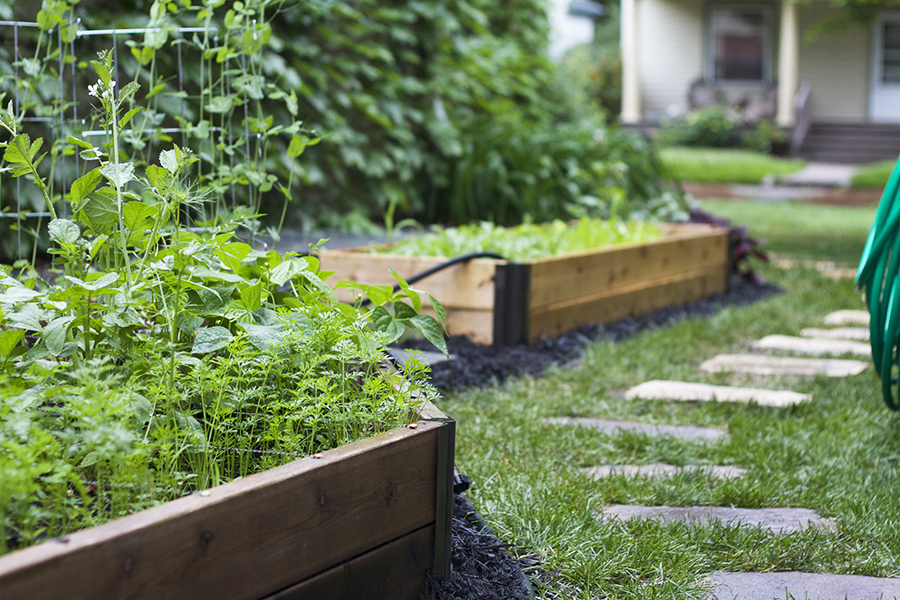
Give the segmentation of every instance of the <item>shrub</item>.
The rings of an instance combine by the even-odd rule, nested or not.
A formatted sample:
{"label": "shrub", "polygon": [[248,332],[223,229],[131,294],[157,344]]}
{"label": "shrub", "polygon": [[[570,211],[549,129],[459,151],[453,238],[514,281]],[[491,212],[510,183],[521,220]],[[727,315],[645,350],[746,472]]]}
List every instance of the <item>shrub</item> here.
{"label": "shrub", "polygon": [[674,145],[708,147],[735,147],[739,144],[738,121],[734,114],[726,107],[716,105],[700,108],[690,113],[682,120],[668,121],[663,125],[658,134],[657,140],[660,145]]}

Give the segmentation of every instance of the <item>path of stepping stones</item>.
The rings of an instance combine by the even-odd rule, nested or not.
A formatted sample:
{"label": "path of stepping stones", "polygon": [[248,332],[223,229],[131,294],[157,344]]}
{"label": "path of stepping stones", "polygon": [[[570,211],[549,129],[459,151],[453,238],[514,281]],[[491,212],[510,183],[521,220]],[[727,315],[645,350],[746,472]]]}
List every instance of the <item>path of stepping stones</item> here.
{"label": "path of stepping stones", "polygon": [[[861,373],[869,367],[869,362],[835,358],[807,358],[822,356],[870,356],[868,324],[869,316],[867,312],[842,310],[827,315],[823,322],[831,328],[802,330],[801,337],[771,335],[750,344],[754,354],[719,355],[700,364],[700,370],[713,373],[728,372],[766,375],[847,377]],[[816,599],[837,597],[850,599],[900,598],[900,579],[805,573],[722,573],[712,573],[706,581],[712,588],[711,600],[776,600],[788,597]],[[716,523],[726,526],[759,527],[780,536],[811,527],[834,529],[835,523],[806,508],[773,508],[755,509],[708,506],[681,507],[624,505],[613,505],[605,508],[598,518],[612,526],[632,519],[691,522],[705,525]],[[812,401],[809,395],[789,391],[720,386],[689,382],[653,380],[635,386],[625,393],[626,399],[710,402],[737,402],[779,408]],[[722,429],[687,426],[673,426],[583,418],[546,419],[547,424],[588,427],[608,435],[630,432],[654,436],[669,436],[693,442],[714,443],[728,435]],[[668,478],[686,474],[721,479],[741,478],[746,470],[734,466],[649,464],[645,465],[602,465],[581,470],[592,479],[617,476],[655,478]],[[807,356],[777,356],[780,352]]]}

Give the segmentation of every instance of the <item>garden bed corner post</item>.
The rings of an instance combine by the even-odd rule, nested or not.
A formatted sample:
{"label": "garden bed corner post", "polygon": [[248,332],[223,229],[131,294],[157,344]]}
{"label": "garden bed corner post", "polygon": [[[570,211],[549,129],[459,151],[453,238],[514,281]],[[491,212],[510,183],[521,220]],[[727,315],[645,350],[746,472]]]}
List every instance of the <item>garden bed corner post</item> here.
{"label": "garden bed corner post", "polygon": [[529,321],[531,274],[531,264],[525,263],[496,264],[494,295],[492,344],[498,346],[504,346],[522,344],[527,344],[529,340]]}
{"label": "garden bed corner post", "polygon": [[453,482],[455,458],[455,419],[447,417],[426,419],[442,423],[438,431],[438,453],[436,483],[435,551],[434,556],[434,576],[443,579],[449,578],[451,574],[451,543],[453,508]]}

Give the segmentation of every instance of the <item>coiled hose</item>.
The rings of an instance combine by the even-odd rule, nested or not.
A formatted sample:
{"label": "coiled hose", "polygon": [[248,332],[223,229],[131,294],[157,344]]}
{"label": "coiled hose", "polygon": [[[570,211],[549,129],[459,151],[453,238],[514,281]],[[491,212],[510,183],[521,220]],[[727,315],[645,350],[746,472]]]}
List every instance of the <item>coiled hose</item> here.
{"label": "coiled hose", "polygon": [[896,411],[900,408],[895,392],[899,380],[896,372],[900,370],[900,358],[897,348],[900,337],[900,279],[897,274],[900,269],[900,196],[900,161],[899,159],[885,188],[862,255],[855,283],[857,289],[864,291],[870,317],[870,340],[874,365],[882,383],[883,398],[890,409]]}

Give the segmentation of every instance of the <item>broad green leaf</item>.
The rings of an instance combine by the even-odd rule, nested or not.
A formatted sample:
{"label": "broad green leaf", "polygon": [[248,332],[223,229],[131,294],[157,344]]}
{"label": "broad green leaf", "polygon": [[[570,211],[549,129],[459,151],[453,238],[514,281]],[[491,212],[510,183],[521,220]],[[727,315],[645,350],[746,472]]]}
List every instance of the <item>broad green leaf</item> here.
{"label": "broad green leaf", "polygon": [[98,451],[90,451],[77,466],[82,467],[86,467],[91,466],[103,460],[102,454]]}
{"label": "broad green leaf", "polygon": [[[119,94],[119,102],[124,103],[127,99],[135,94],[141,87],[136,81],[131,81],[122,88]],[[129,114],[134,115],[132,114],[143,109],[141,107],[130,111],[125,117],[126,122],[130,118]]]}
{"label": "broad green leaf", "polygon": [[73,182],[70,192],[70,203],[77,207],[81,202],[91,194],[99,183],[102,177],[98,169],[93,169]]}
{"label": "broad green leaf", "polygon": [[242,290],[240,294],[243,305],[249,311],[254,311],[260,308],[262,299],[262,282],[257,282],[256,284],[249,286]]}
{"label": "broad green leaf", "polygon": [[164,150],[160,152],[160,165],[172,174],[176,173],[179,167],[177,156],[175,150]]}
{"label": "broad green leaf", "polygon": [[203,354],[213,352],[227,346],[232,340],[234,336],[228,329],[220,326],[212,326],[201,329],[198,333],[193,345],[191,352],[193,354]]}
{"label": "broad green leaf", "polygon": [[445,331],[446,329],[446,313],[445,309],[442,304],[435,298],[431,294],[427,294],[433,308],[437,316],[437,319]]}
{"label": "broad green leaf", "polygon": [[153,413],[154,408],[154,404],[142,395],[135,393],[131,393],[131,407],[132,413],[138,425],[141,426],[145,425],[150,419]]}
{"label": "broad green leaf", "polygon": [[281,263],[272,270],[269,277],[272,284],[279,287],[283,285],[288,281],[292,279],[302,271],[306,270],[308,263],[303,259],[292,258]]}
{"label": "broad green leaf", "polygon": [[390,286],[378,286],[372,285],[366,292],[369,299],[377,306],[381,306],[390,301],[393,296],[393,288]]}
{"label": "broad green leaf", "polygon": [[394,309],[394,314],[397,319],[409,319],[417,315],[417,311],[415,311],[412,307],[405,303],[400,301],[396,301],[393,303]]}
{"label": "broad green leaf", "polygon": [[97,74],[99,78],[104,84],[108,85],[111,80],[111,75],[109,70],[106,65],[102,62],[98,61],[91,61],[90,63],[94,70]]}
{"label": "broad green leaf", "polygon": [[46,345],[48,351],[54,356],[61,356],[65,348],[66,336],[69,326],[76,317],[74,316],[57,317],[44,327],[43,336],[43,340]]}
{"label": "broad green leaf", "polygon": [[[119,279],[119,273],[112,272],[94,278],[86,282],[74,277],[66,276],[64,277],[68,280],[88,291],[95,292],[103,290],[113,284],[117,283]],[[119,290],[106,289],[106,293],[118,292]],[[99,274],[91,274],[95,276]]]}
{"label": "broad green leaf", "polygon": [[246,279],[238,275],[231,273],[220,271],[214,271],[205,267],[200,267],[194,270],[194,275],[206,279],[210,279],[224,281],[232,283],[247,283]]}
{"label": "broad green leaf", "polygon": [[254,347],[261,351],[266,351],[283,343],[286,334],[279,327],[241,323],[239,324],[247,334],[247,338]]}
{"label": "broad green leaf", "polygon": [[306,270],[299,272],[298,275],[310,283],[313,287],[327,296],[335,302],[338,301],[332,289],[321,279],[317,275]]}
{"label": "broad green leaf", "polygon": [[290,158],[298,158],[304,151],[310,139],[306,136],[294,135],[291,140],[288,147],[287,153]]}
{"label": "broad green leaf", "polygon": [[118,213],[115,198],[105,192],[107,188],[90,194],[81,208],[83,215],[83,219],[93,232],[98,233],[109,232],[118,220]]}
{"label": "broad green leaf", "polygon": [[27,303],[17,306],[15,310],[5,315],[5,324],[10,327],[23,330],[40,332],[44,329],[41,323],[44,317],[43,311],[34,303]]}
{"label": "broad green leaf", "polygon": [[445,356],[449,356],[448,350],[441,326],[434,318],[429,315],[417,315],[408,320],[413,326],[417,330],[430,342],[440,350]]}
{"label": "broad green leaf", "polygon": [[20,329],[15,330],[8,330],[0,331],[0,356],[8,360],[12,354],[19,342],[24,338],[25,332]]}
{"label": "broad green leaf", "polygon": [[216,114],[224,114],[230,110],[234,102],[234,95],[228,95],[224,96],[218,96],[213,98],[205,108],[210,112]]}
{"label": "broad green leaf", "polygon": [[135,108],[128,111],[119,121],[119,127],[124,128],[136,114],[142,111],[144,109],[140,108]]}
{"label": "broad green leaf", "polygon": [[29,301],[42,295],[40,292],[26,288],[23,286],[15,286],[13,287],[9,287],[2,293],[0,293],[0,304],[16,304]]}
{"label": "broad green leaf", "polygon": [[48,232],[51,240],[61,245],[69,245],[73,244],[80,238],[81,234],[79,226],[73,221],[66,219],[53,219],[48,226]]}
{"label": "broad green leaf", "polygon": [[123,218],[126,228],[130,231],[135,232],[139,232],[151,226],[158,212],[157,207],[140,202],[129,202],[123,206]]}
{"label": "broad green leaf", "polygon": [[374,331],[384,332],[387,336],[387,343],[395,341],[401,337],[404,332],[405,327],[399,322],[382,306],[378,306],[370,313],[370,317]]}
{"label": "broad green leaf", "polygon": [[120,188],[124,186],[130,181],[134,179],[134,163],[127,162],[118,164],[111,163],[99,168],[100,173],[110,181],[115,187]]}
{"label": "broad green leaf", "polygon": [[87,149],[92,150],[95,148],[91,144],[83,140],[70,136],[67,139],[68,143]]}

